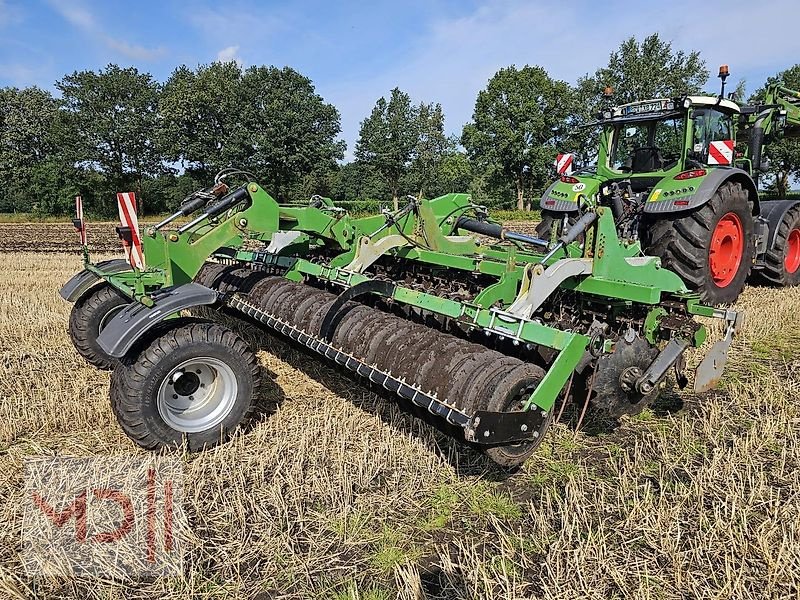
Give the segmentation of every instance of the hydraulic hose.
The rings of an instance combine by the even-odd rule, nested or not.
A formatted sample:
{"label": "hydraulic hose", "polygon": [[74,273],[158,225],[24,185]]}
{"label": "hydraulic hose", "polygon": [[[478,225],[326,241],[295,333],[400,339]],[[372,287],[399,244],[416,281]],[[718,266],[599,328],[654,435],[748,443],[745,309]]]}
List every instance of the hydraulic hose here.
{"label": "hydraulic hose", "polygon": [[456,224],[456,228],[462,229],[497,239],[516,241],[523,243],[545,247],[549,245],[547,241],[503,228],[500,224],[483,221],[461,216],[457,219]]}

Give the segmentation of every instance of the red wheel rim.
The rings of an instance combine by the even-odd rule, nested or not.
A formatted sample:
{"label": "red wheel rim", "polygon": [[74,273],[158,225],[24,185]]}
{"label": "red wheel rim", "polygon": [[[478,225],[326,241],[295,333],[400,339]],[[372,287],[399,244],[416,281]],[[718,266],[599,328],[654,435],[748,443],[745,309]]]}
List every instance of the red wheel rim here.
{"label": "red wheel rim", "polygon": [[785,270],[790,274],[795,273],[800,267],[800,229],[793,229],[789,234],[787,241],[786,250],[784,261]]}
{"label": "red wheel rim", "polygon": [[744,234],[741,220],[735,213],[730,212],[722,216],[712,234],[709,255],[709,264],[711,275],[716,285],[721,288],[727,287],[735,278],[740,266],[744,250]]}

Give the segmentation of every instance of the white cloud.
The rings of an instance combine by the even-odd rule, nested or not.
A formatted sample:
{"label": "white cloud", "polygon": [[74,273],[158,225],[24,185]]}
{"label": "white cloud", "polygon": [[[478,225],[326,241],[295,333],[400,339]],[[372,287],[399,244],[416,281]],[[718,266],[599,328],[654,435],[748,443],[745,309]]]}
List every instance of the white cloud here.
{"label": "white cloud", "polygon": [[695,0],[679,0],[666,12],[661,5],[610,2],[595,6],[573,3],[536,3],[525,0],[488,0],[467,16],[436,21],[428,24],[419,44],[399,65],[362,80],[347,80],[319,88],[324,97],[338,107],[342,115],[342,129],[351,156],[360,121],[368,114],[378,97],[386,95],[395,85],[410,93],[415,101],[440,102],[444,107],[449,133],[460,133],[463,124],[470,120],[477,94],[499,68],[510,65],[540,64],[553,76],[573,83],[582,75],[593,72],[606,63],[610,53],[628,36],[642,37],[657,31],[677,49],[700,51],[711,73],[708,89],[716,89],[716,66],[722,63],[729,64],[734,81],[746,76],[751,91],[761,84],[760,75],[794,65],[800,55],[800,40],[791,17],[796,11],[796,0],[761,0],[758,13],[785,17],[770,19],[762,25],[753,23],[752,2],[743,0],[725,2],[724,8],[715,2],[699,3]]}
{"label": "white cloud", "polygon": [[234,62],[240,66],[243,64],[241,59],[238,54],[240,47],[239,45],[232,45],[224,48],[217,52],[216,60],[220,62]]}
{"label": "white cloud", "polygon": [[102,43],[110,49],[119,54],[133,60],[152,61],[165,55],[166,51],[163,47],[149,48],[133,44],[105,33],[105,28],[98,23],[94,15],[83,5],[75,0],[47,0],[51,7],[57,11],[61,16],[71,24]]}

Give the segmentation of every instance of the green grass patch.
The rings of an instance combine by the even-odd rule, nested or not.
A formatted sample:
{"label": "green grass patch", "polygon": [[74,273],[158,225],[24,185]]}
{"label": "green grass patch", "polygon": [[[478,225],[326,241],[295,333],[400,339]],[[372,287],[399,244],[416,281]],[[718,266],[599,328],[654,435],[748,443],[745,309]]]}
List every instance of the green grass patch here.
{"label": "green grass patch", "polygon": [[374,568],[387,573],[392,572],[396,565],[401,564],[414,560],[419,557],[419,553],[414,547],[410,548],[404,543],[407,537],[402,535],[397,529],[390,529],[387,525],[384,529],[380,538],[374,545],[374,551],[369,562]]}
{"label": "green grass patch", "polygon": [[484,484],[479,484],[474,487],[468,503],[470,511],[479,516],[485,516],[492,515],[498,518],[507,520],[520,518],[522,515],[522,509],[508,494],[493,490]]}
{"label": "green grass patch", "polygon": [[419,525],[420,528],[426,531],[431,531],[445,527],[452,517],[454,510],[462,500],[455,489],[447,485],[441,485],[435,489],[432,495],[425,503],[427,510]]}

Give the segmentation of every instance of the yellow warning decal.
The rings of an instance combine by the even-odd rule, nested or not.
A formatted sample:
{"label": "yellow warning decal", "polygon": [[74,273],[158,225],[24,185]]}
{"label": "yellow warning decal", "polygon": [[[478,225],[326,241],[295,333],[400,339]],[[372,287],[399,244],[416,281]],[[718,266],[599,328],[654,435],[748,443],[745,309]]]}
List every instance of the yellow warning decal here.
{"label": "yellow warning decal", "polygon": [[658,188],[660,189],[655,189],[652,193],[649,200],[652,202],[653,201],[657,201],[660,196],[662,192],[662,189]]}

